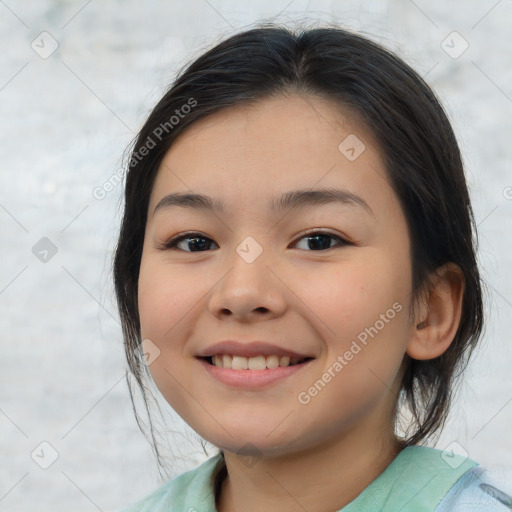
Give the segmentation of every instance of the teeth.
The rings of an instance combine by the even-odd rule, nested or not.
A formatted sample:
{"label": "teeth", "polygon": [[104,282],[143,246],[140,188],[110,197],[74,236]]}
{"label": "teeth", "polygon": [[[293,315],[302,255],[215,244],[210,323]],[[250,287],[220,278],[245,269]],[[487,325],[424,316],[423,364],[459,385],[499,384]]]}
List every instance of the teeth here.
{"label": "teeth", "polygon": [[248,358],[248,368],[251,370],[262,370],[266,369],[266,361],[264,356],[258,356],[254,357]]}
{"label": "teeth", "polygon": [[232,369],[248,369],[248,360],[246,357],[238,356],[233,356],[232,365]]}
{"label": "teeth", "polygon": [[279,357],[276,355],[270,355],[272,356],[268,356],[265,358],[266,362],[266,367],[270,369],[273,369],[279,367],[279,362],[280,364]]}
{"label": "teeth", "polygon": [[279,360],[279,365],[282,366],[289,366],[290,362],[290,357],[288,356],[281,356]]}
{"label": "teeth", "polygon": [[212,364],[220,368],[229,368],[239,370],[243,369],[256,370],[273,369],[279,367],[279,366],[284,367],[297,364],[303,358],[284,356],[279,356],[275,355],[265,356],[262,355],[253,357],[233,356],[226,354],[214,355],[212,358]]}

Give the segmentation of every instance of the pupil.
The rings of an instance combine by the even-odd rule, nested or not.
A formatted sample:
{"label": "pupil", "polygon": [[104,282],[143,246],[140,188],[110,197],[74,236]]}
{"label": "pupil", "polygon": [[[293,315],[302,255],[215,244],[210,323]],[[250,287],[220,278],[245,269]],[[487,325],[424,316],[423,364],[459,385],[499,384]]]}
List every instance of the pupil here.
{"label": "pupil", "polygon": [[[308,237],[309,239],[309,245],[310,249],[320,248],[321,249],[325,249],[330,248],[330,237],[323,235],[315,235],[317,236],[312,236]],[[325,243],[318,243],[318,239],[323,239]],[[312,244],[311,241],[312,241],[314,242]]]}
{"label": "pupil", "polygon": [[[195,243],[197,248],[200,250],[204,250],[206,248],[208,248],[208,244],[209,245],[205,238],[201,238],[197,237],[195,238],[191,238],[189,241],[189,248],[194,248],[190,246],[193,246]],[[198,240],[203,242],[203,243],[196,244]]]}

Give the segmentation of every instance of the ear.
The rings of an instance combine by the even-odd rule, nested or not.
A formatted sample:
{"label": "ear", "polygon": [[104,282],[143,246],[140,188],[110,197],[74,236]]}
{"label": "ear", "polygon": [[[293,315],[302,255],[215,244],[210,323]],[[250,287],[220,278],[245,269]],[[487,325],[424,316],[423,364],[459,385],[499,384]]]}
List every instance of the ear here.
{"label": "ear", "polygon": [[425,360],[436,358],[445,352],[452,342],[459,326],[462,310],[462,302],[464,291],[464,276],[459,266],[453,263],[448,263],[436,269],[433,278],[433,286],[427,299],[423,302],[412,326],[406,352],[412,359]]}

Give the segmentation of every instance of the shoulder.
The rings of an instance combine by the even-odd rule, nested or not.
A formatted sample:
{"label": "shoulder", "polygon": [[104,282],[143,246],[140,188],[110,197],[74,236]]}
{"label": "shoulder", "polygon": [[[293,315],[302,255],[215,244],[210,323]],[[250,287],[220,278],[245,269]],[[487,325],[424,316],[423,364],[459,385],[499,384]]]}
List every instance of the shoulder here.
{"label": "shoulder", "polygon": [[512,509],[512,498],[508,493],[501,489],[494,476],[491,472],[480,466],[473,468],[461,477],[445,496],[434,511],[437,512],[510,512]]}
{"label": "shoulder", "polygon": [[160,486],[130,506],[115,512],[191,512],[199,510],[207,512],[215,512],[215,499],[213,485],[213,479],[222,459],[221,454],[217,454],[193,469],[184,473]]}

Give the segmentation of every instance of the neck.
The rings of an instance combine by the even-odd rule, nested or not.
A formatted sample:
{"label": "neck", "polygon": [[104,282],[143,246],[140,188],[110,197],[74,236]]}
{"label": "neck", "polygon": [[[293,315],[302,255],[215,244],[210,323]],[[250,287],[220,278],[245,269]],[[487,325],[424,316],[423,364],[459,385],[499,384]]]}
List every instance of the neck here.
{"label": "neck", "polygon": [[386,469],[403,447],[390,432],[377,439],[363,434],[360,425],[339,439],[314,446],[310,449],[274,457],[263,457],[252,465],[248,465],[235,453],[224,451],[227,473],[226,477],[220,486],[217,498],[217,511],[222,512],[232,512],[236,511],[253,512],[264,510],[269,511],[290,512],[298,510],[314,510],[320,512],[330,512],[341,509],[356,498],[366,487]]}

